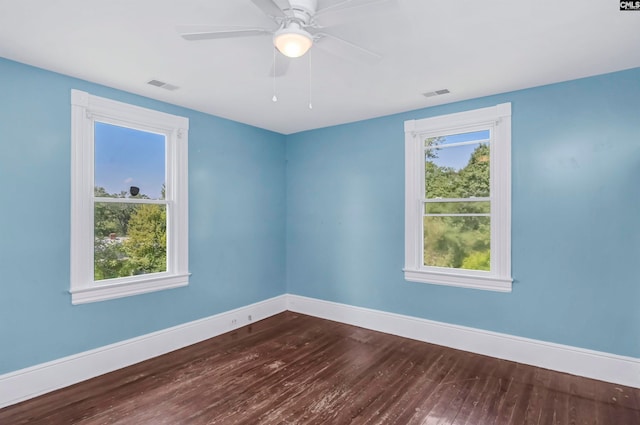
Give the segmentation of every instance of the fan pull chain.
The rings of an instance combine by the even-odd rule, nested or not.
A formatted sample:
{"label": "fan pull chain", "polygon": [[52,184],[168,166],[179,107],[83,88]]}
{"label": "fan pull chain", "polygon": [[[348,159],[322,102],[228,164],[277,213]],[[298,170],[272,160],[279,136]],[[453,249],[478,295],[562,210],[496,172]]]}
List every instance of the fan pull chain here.
{"label": "fan pull chain", "polygon": [[309,65],[308,74],[308,97],[309,101],[308,105],[309,109],[313,109],[312,100],[311,82],[312,74],[311,69],[312,71],[311,60],[311,50],[307,52],[308,58],[308,67]]}
{"label": "fan pull chain", "polygon": [[273,94],[272,101],[277,103],[278,99],[276,95],[276,50],[274,46],[273,53]]}

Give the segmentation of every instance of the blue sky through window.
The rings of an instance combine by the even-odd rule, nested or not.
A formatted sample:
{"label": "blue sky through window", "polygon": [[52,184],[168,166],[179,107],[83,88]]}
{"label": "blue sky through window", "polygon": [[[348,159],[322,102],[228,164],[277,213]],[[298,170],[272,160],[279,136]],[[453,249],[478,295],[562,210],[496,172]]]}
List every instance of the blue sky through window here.
{"label": "blue sky through window", "polygon": [[140,188],[140,194],[144,194],[153,199],[160,199],[162,186],[165,182],[165,135],[98,122],[94,125],[95,159],[95,186],[104,188],[109,193],[129,192],[130,186],[136,186]]}
{"label": "blue sky through window", "polygon": [[[478,146],[478,144],[464,145],[438,149],[434,150],[438,158],[426,158],[426,160],[431,161],[435,164],[441,167],[448,167],[459,170],[465,167],[468,163],[472,153]],[[475,132],[448,135],[441,138],[440,146],[449,144],[479,140],[484,140],[489,139],[490,135],[489,129]]]}

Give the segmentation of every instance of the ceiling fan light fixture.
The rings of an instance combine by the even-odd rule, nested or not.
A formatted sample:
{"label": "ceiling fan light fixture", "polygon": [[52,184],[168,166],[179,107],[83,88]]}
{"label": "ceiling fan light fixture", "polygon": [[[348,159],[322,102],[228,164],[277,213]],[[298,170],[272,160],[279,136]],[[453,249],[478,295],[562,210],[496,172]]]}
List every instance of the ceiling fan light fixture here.
{"label": "ceiling fan light fixture", "polygon": [[278,30],[274,35],[273,42],[276,48],[284,55],[291,58],[301,57],[309,50],[313,43],[313,39],[310,33],[294,25]]}

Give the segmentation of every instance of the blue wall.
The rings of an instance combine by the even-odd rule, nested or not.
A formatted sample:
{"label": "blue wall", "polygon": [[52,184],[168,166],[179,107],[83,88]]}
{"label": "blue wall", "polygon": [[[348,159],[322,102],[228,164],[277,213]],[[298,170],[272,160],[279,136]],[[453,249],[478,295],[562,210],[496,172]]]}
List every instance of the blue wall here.
{"label": "blue wall", "polygon": [[[0,374],[70,355],[263,300],[286,292],[640,358],[640,283],[634,266],[640,257],[640,231],[636,225],[640,199],[640,69],[584,79],[285,136],[12,62],[0,58],[0,180],[2,187],[0,254]],[[69,294],[70,92],[72,88],[190,118],[190,269],[193,274],[189,287],[72,307]],[[513,293],[506,294],[406,282],[403,278],[404,162],[403,121],[493,105],[502,102],[513,102]]]}
{"label": "blue wall", "polygon": [[[640,279],[637,267],[640,257],[640,68],[627,71],[515,92],[291,135],[287,140],[287,289],[290,293],[607,352],[640,358]],[[512,223],[512,274],[515,280],[512,293],[499,293],[408,282],[403,280],[404,228],[404,121],[494,105],[512,101]]]}
{"label": "blue wall", "polygon": [[[6,60],[0,58],[0,181],[2,188],[0,247],[0,374],[187,322],[285,293],[285,136],[115,90]],[[190,121],[189,145],[190,211],[190,260],[191,282],[188,287],[103,302],[72,306],[69,293],[70,137],[70,91],[73,87],[92,94],[188,117]]]}

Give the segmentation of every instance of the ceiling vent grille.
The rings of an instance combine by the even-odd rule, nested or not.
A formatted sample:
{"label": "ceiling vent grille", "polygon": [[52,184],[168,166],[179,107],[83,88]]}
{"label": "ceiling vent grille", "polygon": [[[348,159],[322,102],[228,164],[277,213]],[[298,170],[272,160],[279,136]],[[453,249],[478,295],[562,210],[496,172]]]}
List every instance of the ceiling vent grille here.
{"label": "ceiling vent grille", "polygon": [[171,91],[177,90],[180,87],[170,84],[157,80],[154,79],[147,82],[147,84],[165,89]]}
{"label": "ceiling vent grille", "polygon": [[437,96],[447,94],[451,92],[447,89],[440,89],[442,90],[437,90],[430,92],[423,93],[423,96],[428,97],[426,98]]}

